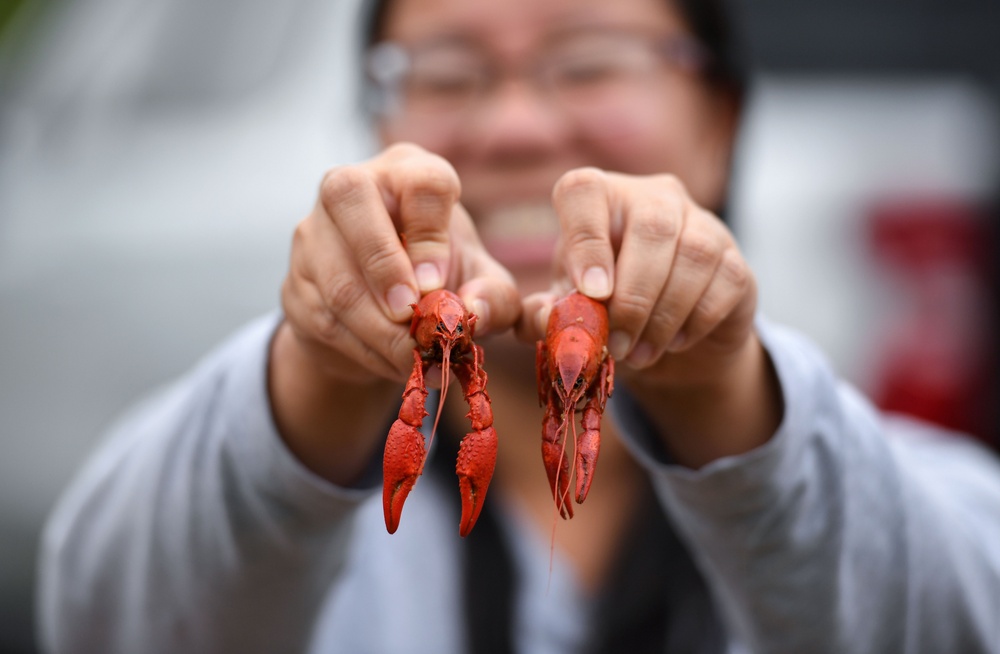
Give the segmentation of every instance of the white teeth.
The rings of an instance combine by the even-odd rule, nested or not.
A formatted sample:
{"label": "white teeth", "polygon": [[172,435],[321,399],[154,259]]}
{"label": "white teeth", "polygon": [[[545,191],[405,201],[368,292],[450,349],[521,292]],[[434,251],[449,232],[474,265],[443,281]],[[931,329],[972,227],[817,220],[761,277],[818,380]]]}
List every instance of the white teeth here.
{"label": "white teeth", "polygon": [[477,221],[480,232],[484,240],[497,241],[518,241],[526,239],[555,239],[558,235],[559,229],[558,218],[550,205],[543,203],[533,203],[508,206],[497,209],[482,216]]}

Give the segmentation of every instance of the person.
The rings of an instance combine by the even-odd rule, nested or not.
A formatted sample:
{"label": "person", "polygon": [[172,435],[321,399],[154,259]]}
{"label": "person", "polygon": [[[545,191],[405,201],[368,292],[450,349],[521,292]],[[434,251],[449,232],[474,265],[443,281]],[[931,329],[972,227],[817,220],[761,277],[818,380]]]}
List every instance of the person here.
{"label": "person", "polygon": [[[460,651],[879,652],[998,651],[1000,608],[1000,464],[975,445],[915,421],[883,415],[836,377],[809,341],[758,316],[755,278],[721,215],[744,87],[720,3],[685,0],[384,0],[376,4],[368,34],[369,107],[384,150],[369,160],[326,172],[314,208],[295,230],[280,312],[247,326],[175,385],[126,416],[65,495],[45,531],[39,590],[42,643],[51,652],[456,652]],[[449,399],[427,470],[407,500],[398,532],[387,535],[380,500],[382,447],[412,365],[411,304],[438,287],[456,291],[476,316],[500,443],[496,468],[482,515],[469,538],[459,539],[453,443],[468,423],[458,396]],[[554,301],[574,289],[606,304],[616,373],[591,494],[570,521],[559,521],[539,454],[541,425],[533,350]]]}

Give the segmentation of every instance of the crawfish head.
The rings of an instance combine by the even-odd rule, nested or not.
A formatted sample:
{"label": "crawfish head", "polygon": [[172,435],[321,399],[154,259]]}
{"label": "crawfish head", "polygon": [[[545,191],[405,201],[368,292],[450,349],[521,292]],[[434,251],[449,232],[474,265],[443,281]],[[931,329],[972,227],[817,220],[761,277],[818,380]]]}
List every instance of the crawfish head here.
{"label": "crawfish head", "polygon": [[[556,504],[564,518],[572,517],[572,507],[567,502],[570,471],[566,447],[566,437],[571,426],[574,433],[573,459],[576,476],[576,501],[582,504],[588,493],[596,465],[600,441],[600,422],[607,400],[613,389],[613,360],[607,353],[608,319],[604,305],[578,293],[574,293],[553,305],[544,340],[538,342],[536,359],[540,402],[544,408],[542,450],[543,458]],[[576,413],[581,413],[581,432],[576,431]]]}
{"label": "crawfish head", "polygon": [[462,352],[470,348],[477,316],[467,311],[460,298],[451,292],[440,290],[430,293],[422,298],[419,303],[411,305],[414,311],[410,332],[417,342],[417,346],[425,360],[441,364],[446,375],[452,349]]}
{"label": "crawfish head", "polygon": [[569,325],[557,338],[553,338],[548,351],[548,362],[553,378],[554,389],[564,410],[569,412],[584,395],[595,379],[606,352],[603,347],[594,342],[592,335],[577,325]]}
{"label": "crawfish head", "polygon": [[427,395],[424,376],[430,365],[440,365],[442,369],[442,387],[437,414],[431,434],[433,438],[447,392],[451,371],[458,377],[469,405],[472,430],[462,439],[456,467],[462,501],[461,536],[467,536],[480,514],[495,464],[497,444],[490,401],[485,389],[487,377],[482,367],[483,350],[472,341],[477,316],[468,312],[458,296],[448,291],[440,290],[428,294],[412,307],[414,311],[410,332],[416,341],[413,370],[405,388],[398,418],[392,426],[386,443],[383,466],[384,487],[383,494],[384,515],[389,534],[397,530],[404,501],[422,472],[427,453],[420,428],[427,413],[424,407]]}

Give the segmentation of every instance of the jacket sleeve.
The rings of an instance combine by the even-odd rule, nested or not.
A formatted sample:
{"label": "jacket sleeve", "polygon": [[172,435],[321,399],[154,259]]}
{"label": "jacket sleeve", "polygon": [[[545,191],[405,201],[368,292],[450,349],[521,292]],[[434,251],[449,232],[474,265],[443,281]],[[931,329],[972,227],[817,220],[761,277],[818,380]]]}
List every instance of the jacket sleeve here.
{"label": "jacket sleeve", "polygon": [[1000,465],[994,455],[965,438],[913,421],[883,417],[854,390],[836,380],[824,360],[807,341],[789,331],[758,321],[758,331],[776,368],[784,397],[786,415],[771,441],[747,454],[718,460],[697,471],[670,464],[634,403],[625,395],[615,408],[631,448],[650,472],[664,507],[688,542],[711,587],[737,649],[759,652],[1000,652]]}
{"label": "jacket sleeve", "polygon": [[266,388],[267,352],[278,318],[272,315],[249,326],[204,361],[187,377],[135,410],[121,422],[64,495],[43,534],[38,602],[41,639],[47,652],[255,652],[304,651],[322,603],[345,561],[353,513],[378,481],[357,489],[336,488],[308,472],[285,448],[272,421]]}

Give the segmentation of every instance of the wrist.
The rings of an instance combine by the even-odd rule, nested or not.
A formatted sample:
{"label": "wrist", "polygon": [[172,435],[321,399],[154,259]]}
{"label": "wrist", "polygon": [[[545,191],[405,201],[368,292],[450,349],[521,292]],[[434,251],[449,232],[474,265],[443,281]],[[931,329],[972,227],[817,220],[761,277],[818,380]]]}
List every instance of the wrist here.
{"label": "wrist", "polygon": [[351,379],[351,365],[334,366],[303,344],[286,321],[279,326],[271,344],[268,371],[268,391],[273,416],[279,435],[299,461],[313,472],[337,484],[350,485],[363,473],[385,435],[381,431],[385,426],[398,385],[366,373],[357,379]]}
{"label": "wrist", "polygon": [[777,430],[783,414],[782,396],[777,376],[769,356],[755,334],[751,334],[722,373],[690,385],[673,384],[669,386],[637,385],[632,391],[655,425],[661,439],[675,461],[690,468],[699,468],[719,458],[743,454],[766,443]]}

